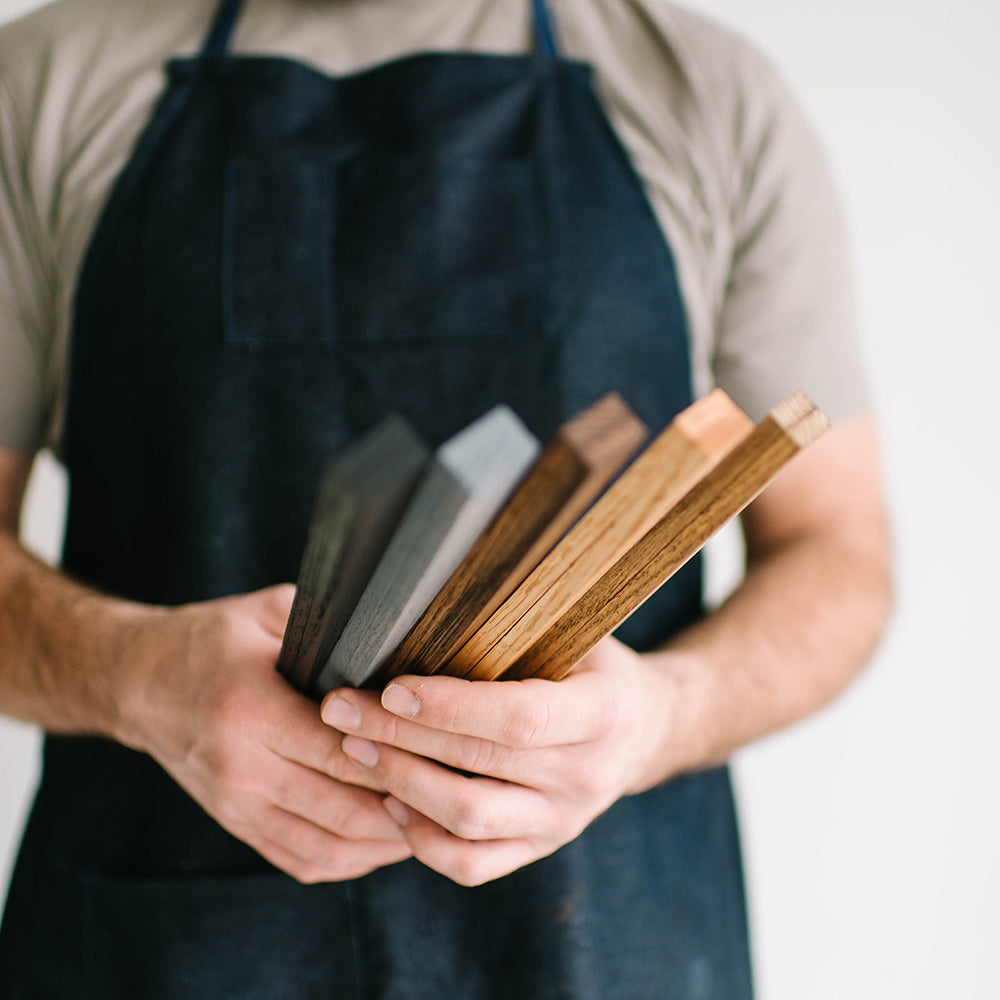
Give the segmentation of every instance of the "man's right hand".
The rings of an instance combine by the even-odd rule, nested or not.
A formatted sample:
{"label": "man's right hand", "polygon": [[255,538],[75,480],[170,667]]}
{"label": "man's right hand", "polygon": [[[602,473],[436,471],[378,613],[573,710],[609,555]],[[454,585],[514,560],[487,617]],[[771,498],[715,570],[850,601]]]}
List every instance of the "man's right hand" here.
{"label": "man's right hand", "polygon": [[0,447],[0,712],[55,732],[107,736],[150,754],[213,818],[279,868],[305,883],[352,878],[410,856],[399,830],[383,808],[372,778],[341,752],[341,736],[321,722],[318,706],[296,692],[274,669],[294,589],[286,584],[255,593],[175,608],[148,607],[100,595],[32,557],[17,541],[18,518],[32,457]]}
{"label": "man's right hand", "polygon": [[214,819],[280,869],[302,882],[334,881],[356,877],[410,856],[397,825],[387,815],[370,777],[341,751],[341,737],[322,723],[318,706],[294,690],[274,669],[295,588],[285,584],[250,594],[168,609],[143,609],[135,611],[116,645],[118,687],[116,736],[124,743],[149,753]]}

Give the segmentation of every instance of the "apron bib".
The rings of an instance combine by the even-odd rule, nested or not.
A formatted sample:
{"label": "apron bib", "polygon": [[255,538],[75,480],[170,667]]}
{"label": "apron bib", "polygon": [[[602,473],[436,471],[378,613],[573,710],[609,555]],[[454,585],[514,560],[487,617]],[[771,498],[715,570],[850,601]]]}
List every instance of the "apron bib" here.
{"label": "apron bib", "polygon": [[[671,257],[638,178],[596,99],[588,66],[558,57],[544,2],[532,3],[539,51],[525,56],[423,53],[340,78],[286,59],[227,54],[239,0],[223,0],[201,55],[169,63],[169,85],[109,200],[84,263],[75,304],[66,457],[72,488],[64,566],[76,577],[112,594],[163,605],[201,600],[294,580],[323,464],[390,412],[401,413],[432,445],[441,442],[498,402],[508,403],[541,439],[608,390],[617,389],[655,431],[691,401],[686,323]],[[351,882],[305,887],[282,875],[215,824],[147,757],[100,738],[48,738],[44,774],[18,863],[0,941],[0,992],[16,998],[435,998],[740,1000],[750,994],[741,869],[731,793],[725,768],[689,776],[618,803],[558,853],[487,886],[463,889],[411,860]],[[654,646],[700,614],[701,573],[695,560],[618,630],[638,650]]]}

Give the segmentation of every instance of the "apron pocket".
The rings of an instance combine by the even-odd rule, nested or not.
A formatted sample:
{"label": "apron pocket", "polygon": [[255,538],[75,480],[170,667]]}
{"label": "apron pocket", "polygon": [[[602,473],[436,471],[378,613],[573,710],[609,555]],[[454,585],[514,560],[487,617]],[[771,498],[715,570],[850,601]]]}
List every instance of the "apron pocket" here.
{"label": "apron pocket", "polygon": [[225,172],[222,237],[222,310],[224,342],[251,347],[328,341],[331,315],[331,197],[332,169],[322,162],[259,163],[243,159],[228,162]]}
{"label": "apron pocket", "polygon": [[281,874],[134,880],[87,873],[82,876],[85,953],[91,963],[90,980],[77,996],[116,1000],[275,1000],[357,996],[347,883],[304,886]]}
{"label": "apron pocket", "polygon": [[337,220],[334,234],[337,277],[335,338],[339,341],[412,343],[439,339],[489,337],[507,338],[536,334],[540,325],[541,247],[532,166],[528,160],[435,159],[417,154],[392,154],[381,151],[363,154],[338,166],[336,185]]}

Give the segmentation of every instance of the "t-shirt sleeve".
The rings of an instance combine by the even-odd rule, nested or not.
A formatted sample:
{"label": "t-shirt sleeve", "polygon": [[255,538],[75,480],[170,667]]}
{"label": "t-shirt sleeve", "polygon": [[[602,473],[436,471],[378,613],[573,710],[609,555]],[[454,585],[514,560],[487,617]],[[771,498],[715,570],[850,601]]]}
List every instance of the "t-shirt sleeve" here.
{"label": "t-shirt sleeve", "polygon": [[779,75],[764,57],[747,47],[733,123],[735,138],[735,166],[730,203],[732,243],[731,265],[720,310],[713,362],[715,380],[757,420],[780,400],[801,388],[835,420],[857,415],[869,408],[869,395],[859,349],[848,244],[841,205],[823,149]]}
{"label": "t-shirt sleeve", "polygon": [[30,455],[41,446],[47,414],[52,404],[46,386],[47,357],[54,326],[53,279],[43,226],[35,207],[25,137],[9,93],[0,76],[0,445]]}

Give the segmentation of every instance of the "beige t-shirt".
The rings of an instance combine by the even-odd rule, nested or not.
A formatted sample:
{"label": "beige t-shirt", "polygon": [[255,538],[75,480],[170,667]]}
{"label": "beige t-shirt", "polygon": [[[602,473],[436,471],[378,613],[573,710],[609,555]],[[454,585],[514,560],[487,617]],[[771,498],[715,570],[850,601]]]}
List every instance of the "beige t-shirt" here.
{"label": "beige t-shirt", "polygon": [[[849,416],[868,405],[857,349],[844,235],[838,204],[819,145],[769,62],[742,39],[698,16],[660,0],[549,0],[564,54],[593,63],[599,95],[643,182],[675,257],[689,324],[696,390],[720,385],[755,418],[796,389],[803,388],[834,418]],[[171,56],[196,53],[214,12],[215,0],[62,0],[0,29],[0,444],[29,454],[46,443],[59,450],[75,281],[99,214],[165,84],[164,61]],[[234,52],[283,54],[337,75],[416,51],[527,52],[534,44],[529,0],[247,0],[233,42]]]}

